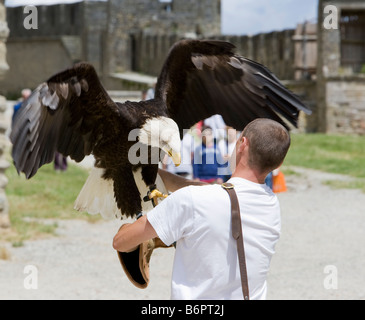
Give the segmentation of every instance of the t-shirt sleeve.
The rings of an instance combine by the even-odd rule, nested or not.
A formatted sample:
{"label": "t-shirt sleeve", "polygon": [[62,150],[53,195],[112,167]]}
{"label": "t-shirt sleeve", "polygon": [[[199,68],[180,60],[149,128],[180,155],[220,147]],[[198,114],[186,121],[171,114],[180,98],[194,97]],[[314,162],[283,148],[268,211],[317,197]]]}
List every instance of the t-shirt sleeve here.
{"label": "t-shirt sleeve", "polygon": [[147,213],[147,218],[161,240],[168,246],[182,238],[188,235],[193,231],[194,213],[191,192],[189,187],[176,191],[163,201],[154,209]]}

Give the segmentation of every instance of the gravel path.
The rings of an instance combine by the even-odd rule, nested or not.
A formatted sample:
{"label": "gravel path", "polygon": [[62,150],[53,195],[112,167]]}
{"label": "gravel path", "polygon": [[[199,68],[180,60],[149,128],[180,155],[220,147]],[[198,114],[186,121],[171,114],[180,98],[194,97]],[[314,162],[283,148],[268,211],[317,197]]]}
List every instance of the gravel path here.
{"label": "gravel path", "polygon": [[[79,220],[59,221],[58,236],[48,239],[26,242],[22,248],[7,248],[11,255],[11,259],[7,261],[0,261],[0,299],[168,299],[170,294],[170,287],[169,280],[171,276],[172,262],[174,253],[172,249],[158,250],[154,252],[151,270],[153,281],[147,290],[140,290],[131,285],[120,266],[118,258],[111,245],[113,236],[120,226],[120,222],[105,222],[91,223]],[[29,265],[37,267],[38,273],[38,290],[26,290],[23,284],[28,274],[24,274],[24,268]]]}
{"label": "gravel path", "polygon": [[277,246],[277,254],[273,257],[269,283],[268,299],[365,299],[365,249],[364,245],[365,241],[365,194],[358,190],[334,190],[322,184],[323,181],[332,180],[352,180],[348,177],[295,168],[300,173],[300,177],[292,176],[288,177],[289,192],[279,195],[282,211],[282,236]]}
{"label": "gravel path", "polygon": [[[279,195],[282,208],[282,236],[277,248],[277,252],[272,261],[272,266],[268,281],[269,285],[268,299],[364,299],[365,260],[364,235],[365,223],[364,214],[365,194],[358,190],[334,190],[322,184],[322,181],[331,180],[349,179],[348,177],[295,168],[299,175],[287,176],[288,192]],[[0,260],[0,299],[170,299],[170,283],[174,249],[160,249],[154,252],[151,263],[151,284],[146,290],[140,290],[131,285],[121,269],[118,259],[111,245],[112,238],[120,226],[119,221],[91,223],[77,220],[70,221],[58,221],[58,236],[48,239],[26,242],[22,248],[13,248],[8,244],[4,244],[11,257],[7,260]],[[29,265],[34,266],[38,269],[38,290],[28,290],[24,288],[24,281],[28,275],[24,273],[24,268]]]}

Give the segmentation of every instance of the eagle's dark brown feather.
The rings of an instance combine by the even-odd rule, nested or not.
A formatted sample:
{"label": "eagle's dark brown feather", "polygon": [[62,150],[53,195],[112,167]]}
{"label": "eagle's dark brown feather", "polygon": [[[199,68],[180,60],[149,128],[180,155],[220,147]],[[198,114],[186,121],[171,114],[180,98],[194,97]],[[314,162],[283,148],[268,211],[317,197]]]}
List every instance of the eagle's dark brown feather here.
{"label": "eagle's dark brown feather", "polygon": [[15,119],[10,138],[14,145],[12,155],[18,171],[24,172],[27,178],[31,178],[41,166],[52,161],[56,151],[77,161],[81,161],[84,157],[92,152],[102,135],[112,134],[115,127],[114,123],[124,119],[119,119],[117,106],[110,98],[101,85],[93,67],[88,64],[82,63],[70,69],[51,78],[36,89],[18,112]]}
{"label": "eagle's dark brown feather", "polygon": [[[143,124],[146,119],[148,107],[144,102],[138,103],[128,102],[121,104],[113,102],[101,84],[93,67],[86,63],[80,63],[69,69],[54,76],[39,86],[25,102],[15,117],[10,138],[13,144],[12,156],[18,172],[23,172],[28,180],[34,176],[40,167],[53,161],[57,152],[70,157],[75,161],[79,162],[92,153],[96,159],[95,166],[105,169],[104,178],[113,180],[115,185],[115,196],[119,209],[127,216],[133,216],[141,211],[141,202],[138,190],[134,185],[133,179],[127,182],[125,175],[120,175],[121,172],[128,173],[133,171],[128,159],[128,132]],[[151,112],[151,116],[157,116],[159,112]],[[145,111],[144,118],[139,115]]]}
{"label": "eagle's dark brown feather", "polygon": [[226,123],[238,130],[242,130],[248,123],[257,118],[270,118],[287,126],[282,117],[297,127],[299,111],[310,112],[298,98],[281,84],[279,80],[263,65],[235,54],[233,45],[226,42],[214,41],[185,40],[176,44],[171,50],[160,75],[156,89],[156,98],[164,100],[169,114],[179,125],[181,132],[185,128],[189,128],[199,121],[216,114],[221,114]]}

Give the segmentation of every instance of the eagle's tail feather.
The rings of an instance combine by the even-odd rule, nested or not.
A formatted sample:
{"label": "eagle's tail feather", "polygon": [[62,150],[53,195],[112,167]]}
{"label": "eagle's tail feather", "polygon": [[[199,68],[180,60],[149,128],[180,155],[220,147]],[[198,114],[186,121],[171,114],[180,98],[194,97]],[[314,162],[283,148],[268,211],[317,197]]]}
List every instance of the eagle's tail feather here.
{"label": "eagle's tail feather", "polygon": [[[105,220],[122,219],[123,216],[115,201],[114,192],[113,181],[103,179],[104,169],[97,168],[93,168],[77,199],[75,200],[74,209],[81,212],[86,212],[92,215],[100,214]],[[149,188],[144,182],[142,178],[141,169],[138,169],[134,174],[134,179],[142,197],[146,196]],[[168,192],[160,176],[157,175],[156,183],[158,190],[165,194],[169,193]],[[146,202],[142,201],[142,211],[145,213],[153,209],[153,205],[150,201]]]}
{"label": "eagle's tail feather", "polygon": [[113,181],[111,180],[106,180],[102,178],[103,172],[104,174],[104,169],[97,168],[93,168],[75,203],[74,207],[77,211],[86,212],[91,215],[95,215],[100,214],[105,220],[109,220],[117,218],[122,218],[121,213],[117,206],[114,196]]}

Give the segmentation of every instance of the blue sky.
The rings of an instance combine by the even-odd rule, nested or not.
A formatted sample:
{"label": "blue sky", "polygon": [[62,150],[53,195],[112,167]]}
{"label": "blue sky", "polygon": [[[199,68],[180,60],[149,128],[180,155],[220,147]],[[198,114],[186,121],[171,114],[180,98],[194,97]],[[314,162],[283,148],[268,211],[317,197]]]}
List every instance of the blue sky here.
{"label": "blue sky", "polygon": [[[289,28],[295,28],[296,24],[309,20],[311,21],[317,17],[317,10],[318,0],[228,0],[222,0],[222,32],[225,34],[256,34],[262,32],[268,32],[276,30],[281,30]],[[5,4],[9,6],[24,5],[35,5],[61,3],[68,3],[77,2],[80,0],[6,0]]]}
{"label": "blue sky", "polygon": [[313,21],[317,16],[317,12],[318,0],[231,0],[222,0],[222,32],[225,34],[254,34],[262,32],[268,32],[276,30],[281,30],[289,28],[295,28],[297,24],[306,20]]}

